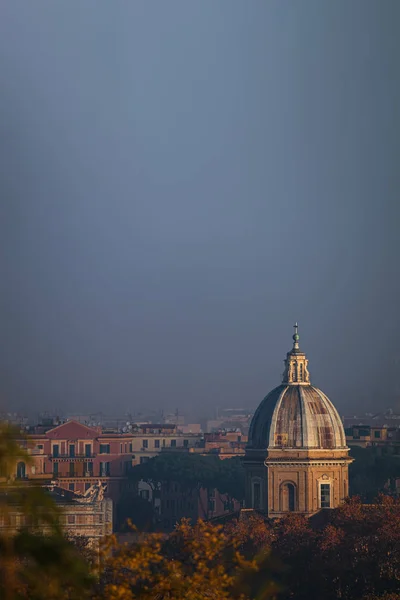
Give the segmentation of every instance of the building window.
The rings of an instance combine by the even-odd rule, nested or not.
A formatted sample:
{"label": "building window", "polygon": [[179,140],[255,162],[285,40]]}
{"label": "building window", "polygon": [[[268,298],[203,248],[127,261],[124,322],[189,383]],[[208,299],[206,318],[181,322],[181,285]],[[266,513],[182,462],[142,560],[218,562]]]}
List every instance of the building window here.
{"label": "building window", "polygon": [[156,439],[155,441],[154,439],[154,447],[158,449],[159,447],[160,449],[160,440]]}
{"label": "building window", "polygon": [[374,437],[376,438],[380,438],[381,436],[381,432],[379,431],[374,431]]}
{"label": "building window", "polygon": [[100,444],[100,454],[110,454],[110,444]]}
{"label": "building window", "polygon": [[133,451],[133,444],[131,443],[129,443],[129,452],[132,453]]}
{"label": "building window", "polygon": [[37,446],[38,450],[43,450],[43,444],[38,444]]}
{"label": "building window", "polygon": [[208,509],[210,513],[214,513],[215,511],[215,500],[214,498],[210,498],[208,502]]}
{"label": "building window", "polygon": [[147,450],[148,446],[148,441],[149,440],[145,439],[143,441],[143,448],[146,448]]}
{"label": "building window", "polygon": [[75,485],[74,483],[70,483],[68,488],[70,491],[74,491],[75,489]]}
{"label": "building window", "polygon": [[300,364],[299,369],[299,380],[300,382],[303,381],[303,366],[304,365]]}
{"label": "building window", "polygon": [[296,500],[295,495],[296,489],[293,483],[288,482],[282,484],[280,490],[280,508],[282,512],[290,512],[295,511],[295,506]]}
{"label": "building window", "polygon": [[173,439],[171,441],[171,447],[176,447],[177,443],[176,445],[176,441],[177,440]]}
{"label": "building window", "polygon": [[67,519],[68,524],[75,524],[75,515],[69,515],[68,514]]}
{"label": "building window", "polygon": [[144,490],[140,490],[140,497],[146,500],[149,500],[150,498],[150,491],[146,489],[142,489]]}
{"label": "building window", "polygon": [[189,441],[190,440],[186,439],[183,441],[183,445],[185,448],[189,446]]}
{"label": "building window", "polygon": [[58,476],[59,470],[59,463],[54,463],[53,466],[53,472],[54,476]]}
{"label": "building window", "polygon": [[109,476],[110,474],[110,463],[108,462],[101,462],[100,465],[100,476],[102,477]]}
{"label": "building window", "polygon": [[93,476],[93,462],[87,462],[86,466],[85,475],[86,476]]}
{"label": "building window", "polygon": [[89,444],[85,444],[85,456],[87,457],[91,457],[91,445]]}
{"label": "building window", "polygon": [[69,476],[74,477],[75,475],[75,471],[74,467],[75,467],[74,463],[70,463],[69,468]]}
{"label": "building window", "polygon": [[323,483],[325,484],[320,484],[320,508],[330,508],[331,504],[331,487],[330,483]]}
{"label": "building window", "polygon": [[69,447],[69,457],[75,457],[75,445],[73,444],[72,443]]}
{"label": "building window", "polygon": [[53,447],[53,457],[59,457],[59,446],[58,444],[54,444]]}
{"label": "building window", "polygon": [[22,479],[26,477],[26,466],[24,462],[19,462],[17,465],[17,479]]}
{"label": "building window", "polygon": [[123,452],[123,445],[124,444],[120,443],[120,454],[124,453]]}

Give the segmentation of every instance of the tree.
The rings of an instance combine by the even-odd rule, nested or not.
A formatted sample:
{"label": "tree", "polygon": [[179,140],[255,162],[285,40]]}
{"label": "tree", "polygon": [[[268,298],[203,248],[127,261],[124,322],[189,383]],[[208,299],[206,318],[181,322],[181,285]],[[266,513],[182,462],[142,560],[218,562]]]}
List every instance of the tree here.
{"label": "tree", "polygon": [[364,448],[352,447],[351,453],[355,460],[349,467],[350,491],[352,495],[359,495],[367,502],[372,502],[377,494],[384,491],[388,481],[395,478],[400,477],[400,456],[392,454],[393,448],[370,447]]}
{"label": "tree", "polygon": [[[107,549],[107,557],[105,561],[105,578],[99,599],[116,600],[131,600],[135,598],[165,600],[200,600],[206,598],[218,600],[229,599],[236,599],[246,600],[253,597],[246,594],[250,590],[248,582],[260,569],[256,561],[246,561],[239,551],[235,540],[224,532],[221,527],[200,521],[193,527],[184,519],[166,540],[161,534],[151,534],[140,543],[129,546],[119,546],[113,541]],[[275,599],[278,587],[265,572],[266,576],[263,595],[259,600]]]}
{"label": "tree", "polygon": [[285,518],[271,521],[256,517],[230,525],[230,535],[239,539],[241,550],[247,558],[266,552],[285,567],[285,587],[279,595],[280,600],[292,598],[299,600],[333,600],[339,598],[343,600],[361,600],[383,598],[390,600],[400,593],[400,501],[388,496],[379,496],[373,505],[362,504],[360,498],[351,498],[337,509],[323,512],[310,519],[291,513]]}
{"label": "tree", "polygon": [[[215,455],[205,455],[181,453],[163,453],[133,468],[131,474],[132,480],[136,482],[142,480],[147,482],[152,489],[153,507],[154,509],[154,500],[162,484],[178,482],[182,488],[187,490],[192,489],[196,490],[198,499],[201,503],[201,489],[216,489],[222,494],[226,494],[231,500],[234,498],[240,501],[244,499],[244,470],[239,457],[221,460]],[[203,513],[207,513],[206,507],[203,506]]]}

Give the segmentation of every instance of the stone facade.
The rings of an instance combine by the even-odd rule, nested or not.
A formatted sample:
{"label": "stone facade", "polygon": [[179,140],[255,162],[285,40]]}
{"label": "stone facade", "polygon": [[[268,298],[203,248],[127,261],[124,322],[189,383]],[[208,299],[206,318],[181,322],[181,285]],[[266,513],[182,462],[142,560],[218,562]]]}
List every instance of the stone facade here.
{"label": "stone facade", "polygon": [[251,425],[244,463],[246,474],[246,507],[263,511],[270,517],[279,517],[291,511],[311,515],[323,508],[336,508],[349,493],[348,466],[351,461],[342,423],[336,410],[328,398],[319,390],[311,385],[306,356],[300,351],[298,342],[299,338],[296,325],[293,350],[287,354],[282,385],[268,394],[256,412]]}

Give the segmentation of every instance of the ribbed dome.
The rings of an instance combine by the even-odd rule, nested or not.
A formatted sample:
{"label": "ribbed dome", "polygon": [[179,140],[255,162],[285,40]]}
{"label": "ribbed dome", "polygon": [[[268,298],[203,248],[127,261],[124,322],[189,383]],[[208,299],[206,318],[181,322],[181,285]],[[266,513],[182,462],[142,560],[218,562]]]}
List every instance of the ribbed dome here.
{"label": "ribbed dome", "polygon": [[270,392],[260,404],[252,420],[249,433],[249,447],[258,449],[275,448],[324,448],[328,449],[345,448],[346,444],[345,434],[340,417],[332,403],[322,391],[310,385],[290,385],[282,384]]}
{"label": "ribbed dome", "polygon": [[299,349],[299,337],[296,324],[295,329],[293,349],[287,354],[282,384],[270,392],[260,404],[253,418],[249,433],[249,448],[259,449],[276,448],[312,448],[333,449],[346,448],[346,440],[343,426],[340,417],[332,403],[322,391],[311,385],[308,369],[308,361],[305,354]]}

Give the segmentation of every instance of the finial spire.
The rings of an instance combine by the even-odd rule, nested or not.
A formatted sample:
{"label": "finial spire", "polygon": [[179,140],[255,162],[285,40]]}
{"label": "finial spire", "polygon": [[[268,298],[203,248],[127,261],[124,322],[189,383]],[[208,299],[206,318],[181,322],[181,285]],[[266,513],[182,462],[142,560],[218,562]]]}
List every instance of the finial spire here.
{"label": "finial spire", "polygon": [[297,321],[294,326],[294,332],[293,339],[294,343],[293,346],[293,350],[298,351],[299,351],[299,341],[298,326]]}
{"label": "finial spire", "polygon": [[310,378],[308,370],[308,361],[305,354],[299,349],[299,341],[298,326],[297,321],[294,326],[293,343],[293,347],[291,351],[287,353],[287,356],[285,362],[285,370],[283,376],[283,383],[290,385],[310,385]]}

